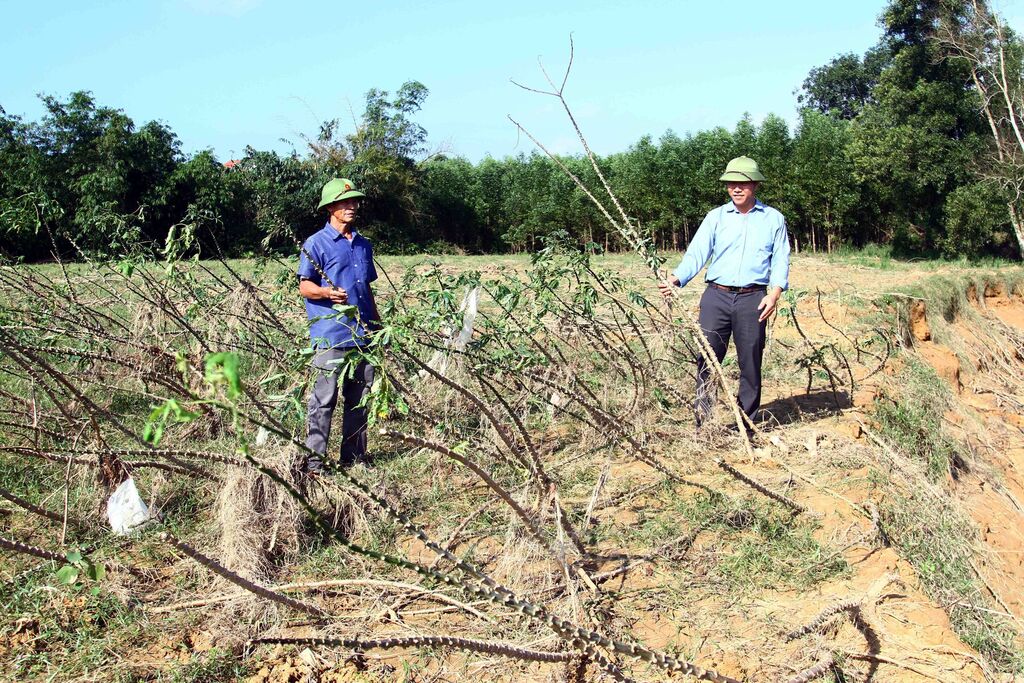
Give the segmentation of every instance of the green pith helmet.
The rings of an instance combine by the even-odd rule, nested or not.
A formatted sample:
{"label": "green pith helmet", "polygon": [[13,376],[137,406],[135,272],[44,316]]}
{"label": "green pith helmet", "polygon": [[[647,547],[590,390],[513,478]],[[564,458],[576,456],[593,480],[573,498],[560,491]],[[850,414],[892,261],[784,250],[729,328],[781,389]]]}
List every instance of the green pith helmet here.
{"label": "green pith helmet", "polygon": [[332,203],[346,199],[364,197],[366,195],[356,189],[354,183],[350,180],[342,178],[335,178],[326,183],[322,190],[321,196],[321,200],[317,208],[318,210]]}
{"label": "green pith helmet", "polygon": [[760,172],[756,161],[746,156],[740,156],[729,161],[720,181],[737,182],[746,182],[750,181],[761,182],[766,179]]}

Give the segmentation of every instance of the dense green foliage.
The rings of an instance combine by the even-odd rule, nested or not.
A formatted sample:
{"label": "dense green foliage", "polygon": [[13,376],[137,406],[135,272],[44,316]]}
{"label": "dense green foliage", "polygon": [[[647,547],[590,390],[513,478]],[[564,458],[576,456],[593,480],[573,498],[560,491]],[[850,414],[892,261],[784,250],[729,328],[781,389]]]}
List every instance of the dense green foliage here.
{"label": "dense green foliage", "polygon": [[[337,119],[323,123],[317,136],[287,155],[247,148],[242,158],[222,165],[208,150],[186,158],[171,128],[155,121],[138,127],[121,111],[98,105],[87,92],[72,93],[66,101],[43,96],[46,113],[39,122],[25,122],[0,110],[0,251],[29,260],[46,259],[54,247],[50,232],[69,236],[84,250],[108,252],[131,242],[162,242],[173,226],[194,233],[207,254],[214,246],[238,256],[267,248],[293,250],[293,238],[307,235],[323,221],[313,211],[321,184],[334,175],[353,178],[371,196],[363,211],[364,226],[382,251],[404,252],[421,250],[483,252],[533,250],[541,239],[556,232],[617,250],[623,246],[600,214],[555,164],[540,152],[478,162],[436,155],[425,158],[427,132],[413,120],[429,93],[425,86],[412,80],[393,93],[372,89],[355,132],[342,136]],[[1020,255],[1007,213],[1008,189],[983,181],[993,145],[967,61],[946,58],[934,35],[941,25],[959,22],[964,10],[956,0],[892,0],[880,18],[883,33],[878,44],[862,57],[847,53],[811,70],[797,98],[802,107],[795,131],[780,117],[770,114],[757,126],[746,116],[731,130],[722,127],[681,136],[669,130],[659,137],[645,136],[626,150],[597,160],[642,233],[664,249],[684,248],[706,212],[726,200],[718,176],[727,160],[742,153],[758,159],[768,179],[759,194],[786,214],[794,242],[799,249],[830,250],[839,245],[889,244],[897,253],[976,257],[983,254]],[[594,189],[600,187],[589,161],[581,155],[560,160]]]}

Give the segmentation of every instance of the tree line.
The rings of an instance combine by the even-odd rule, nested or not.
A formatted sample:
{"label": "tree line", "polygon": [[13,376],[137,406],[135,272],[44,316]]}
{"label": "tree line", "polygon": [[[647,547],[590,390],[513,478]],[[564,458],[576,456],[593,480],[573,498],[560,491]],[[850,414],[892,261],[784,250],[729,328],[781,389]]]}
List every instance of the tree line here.
{"label": "tree line", "polygon": [[[429,94],[425,85],[411,80],[393,93],[371,89],[354,131],[344,134],[339,119],[325,122],[288,154],[246,148],[240,159],[220,160],[209,150],[186,156],[174,131],[162,121],[137,125],[119,109],[99,105],[88,92],[74,92],[64,99],[42,95],[45,114],[35,122],[0,111],[0,252],[13,259],[44,260],[73,244],[75,253],[115,254],[144,245],[163,246],[169,234],[188,235],[193,248],[238,256],[270,250],[287,251],[324,222],[314,211],[322,184],[335,175],[352,178],[370,196],[363,209],[363,225],[381,252],[527,252],[553,232],[613,250],[623,246],[600,214],[549,157],[537,152],[473,163],[461,157],[427,153],[427,132],[414,119]],[[1015,213],[1024,178],[1016,102],[1021,96],[1021,51],[1019,38],[978,0],[891,0],[879,19],[883,35],[865,55],[843,54],[811,70],[797,94],[800,116],[794,129],[774,113],[756,125],[747,115],[733,126],[679,135],[644,136],[626,150],[597,158],[598,164],[641,231],[667,250],[684,248],[706,212],[726,199],[718,177],[728,159],[743,154],[756,158],[768,179],[759,196],[786,214],[793,242],[800,250],[829,251],[843,245],[883,244],[904,255],[1020,257],[1022,234]],[[599,186],[590,162],[581,155],[558,159],[593,189]]]}

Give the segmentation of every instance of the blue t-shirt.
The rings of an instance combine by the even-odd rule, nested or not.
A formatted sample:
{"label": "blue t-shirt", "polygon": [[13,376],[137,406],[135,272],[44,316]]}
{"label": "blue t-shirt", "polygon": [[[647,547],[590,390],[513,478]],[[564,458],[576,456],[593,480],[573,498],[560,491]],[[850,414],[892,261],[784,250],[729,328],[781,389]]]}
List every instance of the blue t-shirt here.
{"label": "blue t-shirt", "polygon": [[[331,283],[347,292],[349,305],[354,305],[358,311],[358,317],[341,316],[332,308],[333,304],[329,299],[306,300],[305,305],[310,324],[310,337],[313,348],[351,348],[368,343],[367,331],[375,328],[376,322],[370,284],[377,279],[374,263],[371,242],[354,231],[350,241],[328,223],[307,239],[300,254],[298,273],[300,278],[307,279],[318,285],[330,287]],[[311,262],[310,257],[329,279],[327,283]]]}

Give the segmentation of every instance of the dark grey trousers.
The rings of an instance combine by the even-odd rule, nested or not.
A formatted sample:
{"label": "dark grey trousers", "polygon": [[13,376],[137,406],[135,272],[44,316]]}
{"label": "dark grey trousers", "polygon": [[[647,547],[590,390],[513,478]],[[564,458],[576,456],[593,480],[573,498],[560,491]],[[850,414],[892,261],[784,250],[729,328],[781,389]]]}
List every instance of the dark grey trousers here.
{"label": "dark grey trousers", "polygon": [[[309,449],[322,455],[326,454],[333,416],[339,393],[339,374],[344,366],[342,362],[346,349],[329,349],[318,352],[313,358],[312,366],[318,373],[308,402],[308,434],[306,445]],[[343,417],[341,451],[341,465],[346,466],[366,459],[367,449],[367,409],[359,406],[373,384],[374,367],[364,360],[357,365],[352,377],[342,377]],[[310,456],[308,469],[318,469],[320,461]]]}
{"label": "dark grey trousers", "polygon": [[[766,340],[767,321],[758,322],[758,306],[765,295],[765,290],[743,293],[733,293],[708,286],[700,300],[699,324],[720,363],[724,359],[731,336],[735,341],[740,376],[738,402],[741,409],[752,419],[760,404],[762,359]],[[695,403],[695,413],[698,426],[702,424],[711,411],[716,385],[712,375],[712,369],[707,367],[702,357],[698,355],[697,397]]]}

